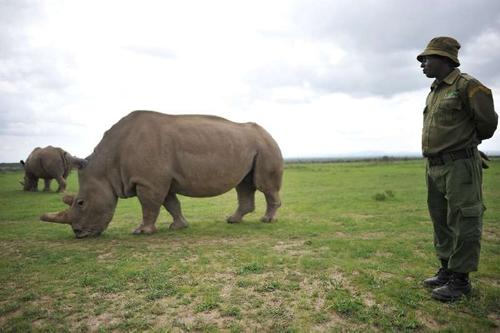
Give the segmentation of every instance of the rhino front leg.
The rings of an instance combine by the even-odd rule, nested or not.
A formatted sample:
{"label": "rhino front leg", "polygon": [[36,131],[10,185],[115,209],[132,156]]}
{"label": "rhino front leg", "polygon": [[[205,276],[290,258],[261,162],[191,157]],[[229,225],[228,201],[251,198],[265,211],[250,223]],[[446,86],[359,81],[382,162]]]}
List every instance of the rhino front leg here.
{"label": "rhino front leg", "polygon": [[173,219],[173,223],[168,228],[174,230],[178,229],[185,228],[189,225],[184,217],[183,217],[180,203],[175,193],[169,193],[166,198],[164,202],[164,206],[171,215]]}
{"label": "rhino front leg", "polygon": [[44,179],[44,187],[43,191],[46,192],[50,191],[50,187],[51,179]]}
{"label": "rhino front leg", "polygon": [[38,183],[39,179],[37,177],[33,182],[33,184],[30,190],[30,191],[37,192],[38,192]]}
{"label": "rhino front leg", "polygon": [[156,230],[155,223],[159,214],[162,202],[161,196],[150,189],[144,186],[137,185],[137,195],[139,199],[142,209],[143,218],[141,223],[133,232],[133,234],[151,234],[157,231]]}

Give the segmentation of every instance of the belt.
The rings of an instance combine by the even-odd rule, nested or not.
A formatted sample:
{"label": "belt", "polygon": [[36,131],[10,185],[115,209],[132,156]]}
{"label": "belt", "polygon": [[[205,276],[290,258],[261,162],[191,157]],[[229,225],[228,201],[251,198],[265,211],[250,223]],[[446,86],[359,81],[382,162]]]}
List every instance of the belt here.
{"label": "belt", "polygon": [[430,156],[426,156],[428,160],[430,168],[431,167],[441,165],[443,165],[450,161],[452,161],[474,157],[474,149],[470,148],[466,148],[461,150],[434,155]]}

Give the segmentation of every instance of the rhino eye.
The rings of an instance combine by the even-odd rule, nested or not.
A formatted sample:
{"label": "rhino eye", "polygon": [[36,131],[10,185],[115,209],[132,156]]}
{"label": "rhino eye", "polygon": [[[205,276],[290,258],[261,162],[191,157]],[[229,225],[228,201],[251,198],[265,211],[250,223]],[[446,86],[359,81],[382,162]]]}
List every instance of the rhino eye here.
{"label": "rhino eye", "polygon": [[77,202],[76,202],[79,207],[83,207],[84,203],[84,200],[80,199],[78,199]]}

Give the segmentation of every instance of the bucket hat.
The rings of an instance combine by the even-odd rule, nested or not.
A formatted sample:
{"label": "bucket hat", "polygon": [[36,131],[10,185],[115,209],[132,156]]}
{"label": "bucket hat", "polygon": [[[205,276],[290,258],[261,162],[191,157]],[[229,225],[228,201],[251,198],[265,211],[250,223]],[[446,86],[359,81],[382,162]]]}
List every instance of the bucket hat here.
{"label": "bucket hat", "polygon": [[458,57],[458,51],[461,46],[454,38],[448,37],[434,37],[428,44],[424,51],[417,56],[418,61],[422,62],[424,56],[433,55],[437,55],[446,57],[453,61],[453,62],[457,68],[460,64]]}

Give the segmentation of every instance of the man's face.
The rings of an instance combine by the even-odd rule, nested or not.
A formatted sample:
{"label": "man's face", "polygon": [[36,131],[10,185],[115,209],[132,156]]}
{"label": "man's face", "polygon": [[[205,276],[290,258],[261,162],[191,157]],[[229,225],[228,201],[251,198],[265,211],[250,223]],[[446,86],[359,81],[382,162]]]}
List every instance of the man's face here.
{"label": "man's face", "polygon": [[443,70],[447,65],[446,61],[442,58],[438,56],[428,55],[430,56],[423,56],[421,64],[421,68],[423,68],[423,72],[427,77],[432,78],[436,78],[439,74],[443,72]]}

